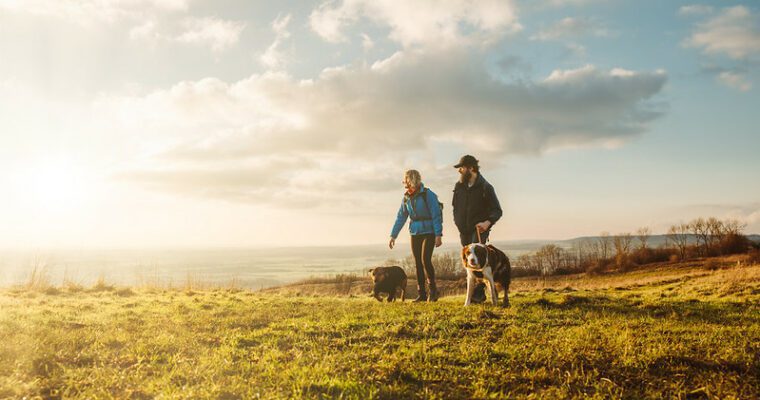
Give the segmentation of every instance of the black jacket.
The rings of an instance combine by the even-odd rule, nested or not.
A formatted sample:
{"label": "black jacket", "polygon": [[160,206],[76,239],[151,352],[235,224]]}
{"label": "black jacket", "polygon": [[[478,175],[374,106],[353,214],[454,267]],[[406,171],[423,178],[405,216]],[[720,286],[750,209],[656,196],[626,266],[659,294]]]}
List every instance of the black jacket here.
{"label": "black jacket", "polygon": [[465,233],[474,231],[476,224],[488,220],[493,225],[500,219],[503,213],[495,192],[493,186],[489,183],[479,174],[475,182],[471,188],[465,183],[457,182],[455,186],[452,204],[455,223],[460,233]]}

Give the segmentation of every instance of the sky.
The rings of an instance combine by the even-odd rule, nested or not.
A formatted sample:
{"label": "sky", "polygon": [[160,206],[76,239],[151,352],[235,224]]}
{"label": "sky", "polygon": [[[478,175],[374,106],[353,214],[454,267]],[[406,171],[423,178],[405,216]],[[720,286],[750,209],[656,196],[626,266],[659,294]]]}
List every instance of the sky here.
{"label": "sky", "polygon": [[453,166],[464,153],[480,159],[483,176],[493,184],[505,212],[491,234],[492,240],[551,239],[633,231],[645,226],[660,234],[671,224],[702,216],[740,219],[751,233],[760,232],[760,133],[760,4],[751,1],[473,0],[202,1],[198,0],[0,0],[0,237],[0,248],[242,247],[350,245],[386,242],[403,194],[402,172],[413,167],[444,204],[444,242],[459,241],[451,216],[451,196],[457,173]]}

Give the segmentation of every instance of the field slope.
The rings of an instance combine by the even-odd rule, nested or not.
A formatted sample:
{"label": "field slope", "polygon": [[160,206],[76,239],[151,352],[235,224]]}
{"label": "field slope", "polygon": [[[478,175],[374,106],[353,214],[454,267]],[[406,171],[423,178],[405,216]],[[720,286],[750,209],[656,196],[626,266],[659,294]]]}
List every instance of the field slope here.
{"label": "field slope", "polygon": [[0,398],[262,398],[493,398],[516,397],[557,398],[756,398],[760,392],[760,266],[739,266],[729,263],[716,271],[688,265],[636,271],[625,275],[569,280],[548,290],[517,280],[512,309],[478,305],[465,310],[462,296],[450,296],[435,304],[379,303],[366,297],[312,297],[229,290],[180,290],[114,289],[109,287],[35,290],[19,288],[0,290]]}

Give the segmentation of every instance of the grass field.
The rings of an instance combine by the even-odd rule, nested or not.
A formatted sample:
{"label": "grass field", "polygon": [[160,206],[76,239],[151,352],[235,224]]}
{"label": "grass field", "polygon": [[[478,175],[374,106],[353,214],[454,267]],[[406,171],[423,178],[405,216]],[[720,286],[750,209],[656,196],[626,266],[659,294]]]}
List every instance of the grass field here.
{"label": "grass field", "polygon": [[10,288],[0,291],[0,398],[290,398],[494,398],[515,397],[560,398],[757,398],[760,391],[760,266],[739,266],[729,261],[708,270],[698,263],[642,269],[625,274],[557,278],[540,288],[536,280],[516,280],[511,309],[479,305],[464,309],[462,296],[451,296],[432,304],[381,303],[364,296],[303,296],[216,289],[196,290],[118,289],[103,285],[92,288]]}

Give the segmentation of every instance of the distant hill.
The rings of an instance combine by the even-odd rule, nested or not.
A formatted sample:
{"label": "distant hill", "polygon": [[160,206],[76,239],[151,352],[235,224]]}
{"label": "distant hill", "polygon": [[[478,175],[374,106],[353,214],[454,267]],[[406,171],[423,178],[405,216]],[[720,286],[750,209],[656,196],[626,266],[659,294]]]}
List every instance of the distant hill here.
{"label": "distant hill", "polygon": [[[568,239],[560,240],[525,240],[503,241],[497,241],[493,242],[494,245],[506,251],[520,254],[535,251],[541,247],[548,244],[554,244],[563,248],[573,248],[577,247],[584,242],[594,242],[599,240],[601,236],[585,236]],[[660,247],[667,245],[667,235],[651,235],[646,243],[650,247]],[[756,234],[751,234],[746,236],[752,241],[756,243],[760,243],[760,235]],[[695,235],[688,235],[688,239],[689,243],[694,244],[697,240]],[[638,245],[638,240],[634,235],[633,240],[634,246]]]}

